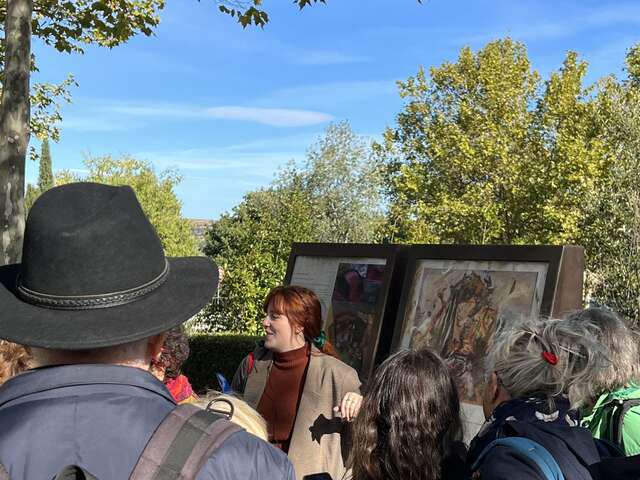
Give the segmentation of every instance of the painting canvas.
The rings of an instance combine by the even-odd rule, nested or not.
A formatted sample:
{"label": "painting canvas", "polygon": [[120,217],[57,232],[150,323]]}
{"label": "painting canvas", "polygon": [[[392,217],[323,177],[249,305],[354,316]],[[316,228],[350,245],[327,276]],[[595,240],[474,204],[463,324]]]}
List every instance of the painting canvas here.
{"label": "painting canvas", "polygon": [[369,359],[366,353],[372,350],[369,346],[377,342],[376,315],[376,310],[382,285],[385,269],[385,265],[361,263],[340,263],[338,268],[331,300],[331,312],[325,323],[325,328],[330,339],[340,354],[341,359],[359,371],[363,371],[368,365]]}
{"label": "painting canvas", "polygon": [[365,378],[373,367],[375,349],[371,346],[376,345],[380,327],[380,314],[387,260],[378,258],[315,257],[299,256],[296,260],[289,284],[305,286],[317,294],[322,305],[323,327],[331,343],[336,347],[341,359],[354,368]]}
{"label": "painting canvas", "polygon": [[400,346],[413,348],[428,345],[441,355],[453,373],[463,402],[481,406],[485,355],[496,331],[504,324],[522,317],[539,315],[547,271],[547,264],[540,262],[473,261],[458,260],[419,260],[417,266],[407,307]]}

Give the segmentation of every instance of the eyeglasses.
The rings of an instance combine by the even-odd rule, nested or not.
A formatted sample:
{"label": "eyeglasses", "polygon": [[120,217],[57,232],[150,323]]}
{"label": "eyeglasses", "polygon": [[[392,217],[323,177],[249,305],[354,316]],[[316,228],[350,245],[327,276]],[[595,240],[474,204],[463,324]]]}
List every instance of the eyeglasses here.
{"label": "eyeglasses", "polygon": [[[234,407],[233,403],[229,400],[223,397],[216,397],[209,402],[205,410],[225,416],[229,420],[231,420],[234,414]],[[217,403],[221,403],[225,404],[229,407],[228,409],[224,408],[220,409],[221,408],[213,406]]]}

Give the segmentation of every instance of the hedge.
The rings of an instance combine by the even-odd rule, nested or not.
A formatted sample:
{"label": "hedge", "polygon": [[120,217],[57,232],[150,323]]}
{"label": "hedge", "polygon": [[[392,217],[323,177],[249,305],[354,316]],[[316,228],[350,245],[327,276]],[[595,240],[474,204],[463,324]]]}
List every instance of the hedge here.
{"label": "hedge", "polygon": [[220,389],[215,374],[220,371],[230,382],[237,367],[245,356],[255,348],[255,344],[262,337],[240,334],[198,334],[190,337],[189,341],[191,352],[189,358],[183,366],[183,372],[189,379],[195,392],[202,393],[209,389]]}

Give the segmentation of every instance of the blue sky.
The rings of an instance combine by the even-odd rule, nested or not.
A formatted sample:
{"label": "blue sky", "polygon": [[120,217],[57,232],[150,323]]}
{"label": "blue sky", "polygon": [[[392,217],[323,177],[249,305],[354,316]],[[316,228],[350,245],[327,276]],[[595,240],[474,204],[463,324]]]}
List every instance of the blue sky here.
{"label": "blue sky", "polygon": [[[455,60],[461,47],[468,45],[477,50],[489,41],[508,35],[527,44],[530,60],[544,76],[559,67],[567,50],[575,50],[589,63],[588,82],[610,73],[621,74],[625,51],[640,39],[640,2],[590,0],[552,1],[425,0],[422,6],[413,0],[327,0],[327,4],[298,11],[289,0],[264,0],[272,22],[264,29],[243,29],[231,19],[219,13],[214,0],[169,0],[154,37],[138,37],[113,50],[89,47],[84,55],[64,55],[36,43],[34,47],[40,69],[34,81],[61,82],[71,71],[80,85],[73,90],[73,104],[64,106],[61,141],[52,145],[54,169],[82,170],[84,155],[129,154],[151,161],[158,171],[175,167],[184,178],[177,190],[185,217],[214,219],[240,202],[245,192],[268,185],[277,169],[291,159],[303,160],[305,152],[331,121],[348,119],[357,133],[375,138],[390,124],[403,105],[394,82],[415,73],[419,65],[427,67]],[[33,182],[37,175],[37,164],[27,162],[27,180]]]}

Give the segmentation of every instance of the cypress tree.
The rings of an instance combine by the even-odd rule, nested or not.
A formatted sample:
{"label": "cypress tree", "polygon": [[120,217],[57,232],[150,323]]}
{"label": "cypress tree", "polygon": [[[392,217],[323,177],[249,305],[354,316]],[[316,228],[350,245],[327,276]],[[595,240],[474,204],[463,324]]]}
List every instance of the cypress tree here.
{"label": "cypress tree", "polygon": [[48,139],[46,139],[42,142],[39,168],[38,183],[39,192],[42,193],[53,187],[53,183],[52,161]]}

